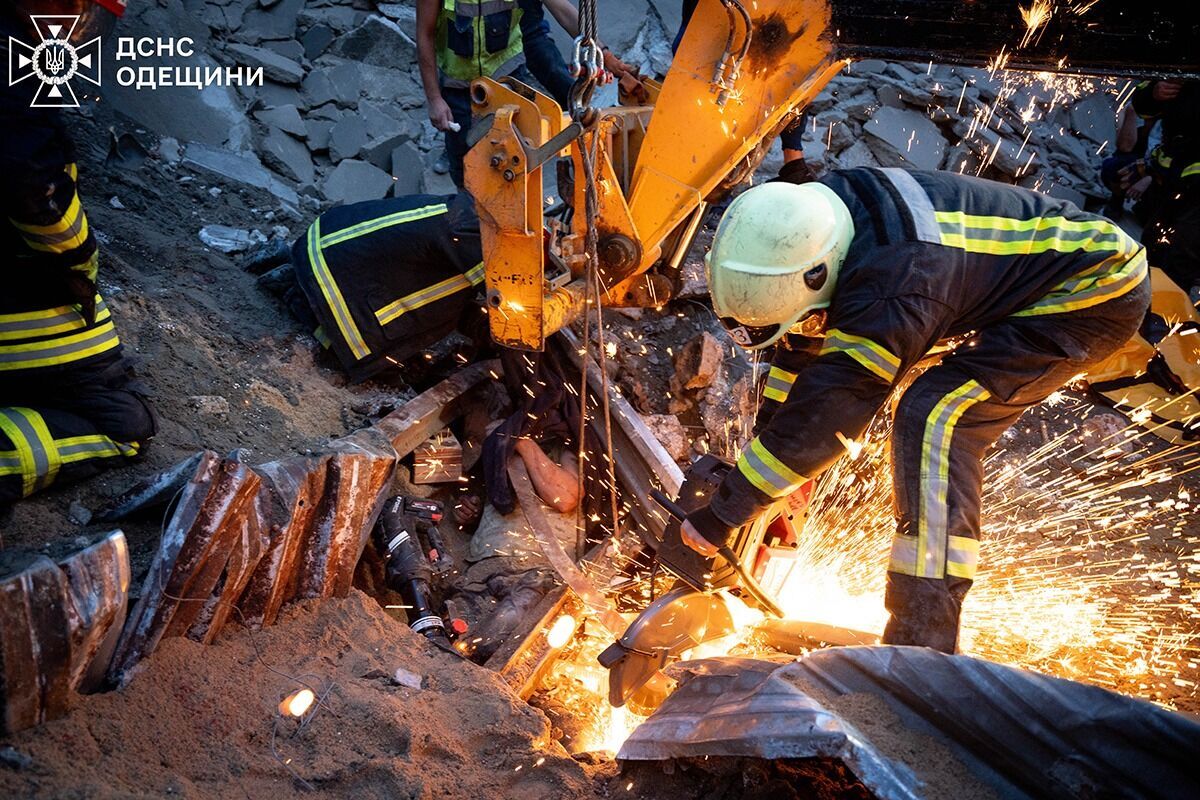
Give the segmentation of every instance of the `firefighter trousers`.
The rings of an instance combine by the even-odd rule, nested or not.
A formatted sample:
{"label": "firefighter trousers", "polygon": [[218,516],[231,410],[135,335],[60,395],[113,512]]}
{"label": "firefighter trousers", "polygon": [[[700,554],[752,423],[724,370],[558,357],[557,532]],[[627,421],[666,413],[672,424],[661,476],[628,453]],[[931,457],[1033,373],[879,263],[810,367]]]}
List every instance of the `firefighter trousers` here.
{"label": "firefighter trousers", "polygon": [[155,434],[156,426],[149,405],[131,383],[131,369],[120,355],[114,352],[61,368],[7,371],[0,382],[0,505],[8,504],[56,483],[73,482],[91,477],[107,467],[118,465],[137,455],[143,443]]}
{"label": "firefighter trousers", "polygon": [[891,440],[897,527],[890,558],[885,604],[891,615],[882,640],[889,644],[926,646],[949,653],[956,651],[961,605],[975,575],[979,554],[984,452],[1027,410],[1119,348],[1135,334],[1148,308],[1150,291],[1148,279],[1134,290],[1100,305],[1065,313],[1011,317],[985,328],[915,380],[898,403]]}

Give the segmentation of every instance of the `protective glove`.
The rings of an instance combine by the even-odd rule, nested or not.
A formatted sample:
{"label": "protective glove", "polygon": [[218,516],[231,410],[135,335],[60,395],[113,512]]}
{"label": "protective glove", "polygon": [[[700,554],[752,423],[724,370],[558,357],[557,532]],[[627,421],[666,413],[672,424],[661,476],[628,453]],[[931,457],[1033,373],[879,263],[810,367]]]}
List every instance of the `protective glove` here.
{"label": "protective glove", "polygon": [[690,513],[681,526],[681,539],[685,545],[708,558],[716,554],[719,547],[730,543],[735,533],[737,527],[728,525],[713,513],[707,505]]}

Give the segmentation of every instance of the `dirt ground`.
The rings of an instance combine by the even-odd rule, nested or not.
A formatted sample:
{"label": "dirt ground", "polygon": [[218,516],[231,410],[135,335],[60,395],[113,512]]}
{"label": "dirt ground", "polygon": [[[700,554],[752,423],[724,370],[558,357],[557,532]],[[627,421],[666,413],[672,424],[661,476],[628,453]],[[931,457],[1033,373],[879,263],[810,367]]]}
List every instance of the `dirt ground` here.
{"label": "dirt ground", "polygon": [[[547,717],[515,697],[497,674],[436,649],[364,595],[354,592],[345,600],[300,603],[286,611],[277,625],[255,633],[236,627],[209,648],[182,638],[167,640],[123,690],[86,697],[69,716],[6,741],[33,761],[25,771],[0,770],[0,796],[39,798],[229,798],[233,797],[442,798],[465,797],[588,798],[597,796],[587,771],[550,738]],[[286,676],[296,676],[326,699],[303,730],[277,714],[276,703],[300,684]],[[397,685],[390,677],[399,668],[421,677],[421,689]],[[289,774],[289,768],[312,788],[311,792]]]}

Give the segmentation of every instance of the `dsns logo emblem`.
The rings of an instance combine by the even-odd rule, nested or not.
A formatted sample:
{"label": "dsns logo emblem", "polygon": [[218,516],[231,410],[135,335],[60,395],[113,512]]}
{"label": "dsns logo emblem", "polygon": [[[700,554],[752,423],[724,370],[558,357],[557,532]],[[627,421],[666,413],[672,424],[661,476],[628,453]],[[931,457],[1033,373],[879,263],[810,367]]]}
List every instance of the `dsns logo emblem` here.
{"label": "dsns logo emblem", "polygon": [[31,101],[31,108],[57,108],[78,107],[79,103],[71,84],[72,79],[79,78],[99,86],[101,81],[101,40],[98,36],[78,46],[72,44],[71,37],[79,20],[79,16],[51,15],[32,15],[31,19],[40,39],[36,45],[31,45],[9,36],[9,86],[36,77],[41,83]]}

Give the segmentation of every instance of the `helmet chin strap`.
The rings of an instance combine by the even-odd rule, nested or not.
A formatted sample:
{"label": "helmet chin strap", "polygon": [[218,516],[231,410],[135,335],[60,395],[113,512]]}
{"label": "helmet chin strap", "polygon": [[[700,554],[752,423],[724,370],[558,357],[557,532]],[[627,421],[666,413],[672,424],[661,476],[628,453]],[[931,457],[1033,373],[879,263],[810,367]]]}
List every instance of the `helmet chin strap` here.
{"label": "helmet chin strap", "polygon": [[824,337],[827,325],[827,312],[824,308],[811,312],[789,328],[789,333],[811,338]]}

